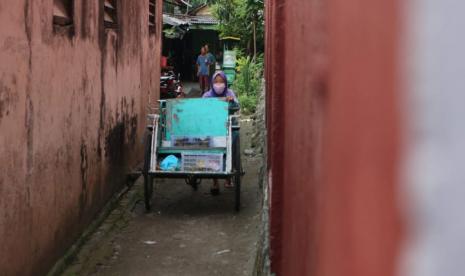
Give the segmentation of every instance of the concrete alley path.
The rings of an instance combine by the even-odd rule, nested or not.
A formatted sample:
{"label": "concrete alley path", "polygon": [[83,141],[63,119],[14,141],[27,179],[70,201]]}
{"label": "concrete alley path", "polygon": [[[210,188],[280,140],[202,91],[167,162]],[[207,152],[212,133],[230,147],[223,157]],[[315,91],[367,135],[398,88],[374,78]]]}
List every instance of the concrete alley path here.
{"label": "concrete alley path", "polygon": [[[221,195],[214,197],[209,194],[211,180],[204,180],[196,192],[182,180],[163,179],[155,182],[154,201],[152,212],[146,214],[143,205],[143,185],[141,177],[134,187],[81,250],[73,264],[62,275],[224,275],[251,275],[256,255],[256,243],[258,236],[260,197],[257,177],[260,165],[260,158],[243,156],[244,168],[247,172],[243,178],[242,209],[238,214],[234,210],[234,190],[225,190],[222,185]],[[252,123],[246,120],[242,124],[241,134],[242,150],[250,148],[250,142]]]}

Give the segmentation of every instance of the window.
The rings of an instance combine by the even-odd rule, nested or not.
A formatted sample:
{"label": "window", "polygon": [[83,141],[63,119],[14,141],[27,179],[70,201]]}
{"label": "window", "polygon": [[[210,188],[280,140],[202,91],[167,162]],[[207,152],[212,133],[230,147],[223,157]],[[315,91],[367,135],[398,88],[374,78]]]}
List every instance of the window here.
{"label": "window", "polygon": [[118,24],[117,11],[117,5],[116,0],[104,0],[104,24],[106,28],[117,28]]}
{"label": "window", "polygon": [[69,26],[73,24],[73,9],[74,1],[72,0],[54,0],[53,13],[53,23],[54,25],[63,26]]}
{"label": "window", "polygon": [[149,29],[150,33],[155,33],[156,29],[156,0],[149,0]]}

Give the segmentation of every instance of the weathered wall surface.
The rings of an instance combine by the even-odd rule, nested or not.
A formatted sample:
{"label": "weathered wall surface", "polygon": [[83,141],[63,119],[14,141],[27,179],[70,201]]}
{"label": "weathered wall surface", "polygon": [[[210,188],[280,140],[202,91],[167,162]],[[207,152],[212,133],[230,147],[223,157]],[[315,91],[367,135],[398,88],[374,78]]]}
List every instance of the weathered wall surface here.
{"label": "weathered wall surface", "polygon": [[254,133],[252,139],[252,146],[260,155],[261,166],[258,178],[258,183],[261,189],[262,195],[262,204],[260,229],[259,238],[257,244],[257,255],[255,261],[253,275],[268,275],[270,267],[269,254],[269,201],[268,194],[269,196],[267,178],[267,142],[266,119],[266,100],[265,81],[263,81],[263,85],[258,102],[257,108],[254,117]]}
{"label": "weathered wall surface", "polygon": [[399,16],[398,1],[287,0],[283,1],[269,0],[267,4],[267,91],[268,161],[270,193],[270,234],[272,271],[278,275],[371,276],[394,275],[401,236],[401,227],[396,196],[400,143],[397,64],[398,20]]}
{"label": "weathered wall surface", "polygon": [[399,69],[400,65],[399,53],[401,5],[399,1],[372,1],[360,0],[348,2],[335,0],[328,4],[328,55],[330,62],[328,73],[328,93],[324,122],[322,160],[322,211],[317,223],[321,235],[318,255],[321,261],[317,270],[320,275],[353,275],[364,276],[372,275],[387,276],[396,274],[397,261],[401,251],[402,226],[399,201],[401,197],[399,181],[399,174],[402,164],[400,155],[402,122],[400,108],[401,98]]}
{"label": "weathered wall surface", "polygon": [[310,275],[314,272],[316,251],[316,223],[318,209],[316,197],[317,189],[321,186],[319,171],[321,167],[320,161],[322,116],[326,94],[326,28],[324,18],[323,1],[268,1],[267,22],[267,58],[266,62],[267,76],[267,120],[269,137],[268,144],[270,199],[271,204],[270,225],[271,259],[272,271],[280,275]]}
{"label": "weathered wall surface", "polygon": [[[121,0],[118,5],[119,29],[105,29],[103,25],[103,1],[79,0],[74,1],[74,33],[62,28],[54,29],[52,23],[53,0],[0,0],[0,7],[0,258],[1,275],[39,275],[45,273],[59,256],[68,248],[112,194],[121,187],[126,171],[140,160],[146,112],[149,101],[154,102],[158,98],[160,41],[160,27],[154,36],[148,34],[148,1]],[[157,11],[161,12],[162,1],[157,1]],[[157,20],[160,26],[160,15]]]}

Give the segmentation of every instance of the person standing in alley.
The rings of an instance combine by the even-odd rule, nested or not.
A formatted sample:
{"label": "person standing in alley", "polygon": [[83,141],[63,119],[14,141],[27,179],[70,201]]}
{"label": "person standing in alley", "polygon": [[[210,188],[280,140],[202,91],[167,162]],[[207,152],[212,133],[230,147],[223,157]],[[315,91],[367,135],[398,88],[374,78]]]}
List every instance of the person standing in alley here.
{"label": "person standing in alley", "polygon": [[201,47],[201,52],[197,59],[196,64],[197,62],[197,75],[199,79],[199,83],[202,96],[204,92],[209,89],[209,68],[210,64],[209,59],[206,53],[205,47]]}
{"label": "person standing in alley", "polygon": [[[204,46],[208,60],[209,60],[209,81],[213,80],[212,79],[213,74],[215,73],[216,65],[216,59],[214,55],[210,53],[208,44],[205,44]],[[207,89],[210,89],[211,85],[211,83],[209,83],[209,88]]]}

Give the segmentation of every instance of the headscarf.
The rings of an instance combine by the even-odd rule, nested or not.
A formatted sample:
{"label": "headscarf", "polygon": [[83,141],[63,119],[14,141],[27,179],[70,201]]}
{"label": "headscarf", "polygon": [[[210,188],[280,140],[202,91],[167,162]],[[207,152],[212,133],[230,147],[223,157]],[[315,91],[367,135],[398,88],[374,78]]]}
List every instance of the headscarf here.
{"label": "headscarf", "polygon": [[[226,97],[229,91],[227,78],[224,72],[222,71],[217,71],[213,76],[211,80],[211,88],[207,93],[212,96],[217,97]],[[219,76],[223,79],[225,84],[225,88],[223,92],[219,94],[217,94],[214,90],[213,85],[214,81],[217,76]]]}

